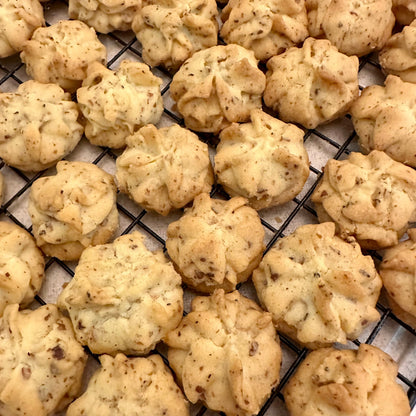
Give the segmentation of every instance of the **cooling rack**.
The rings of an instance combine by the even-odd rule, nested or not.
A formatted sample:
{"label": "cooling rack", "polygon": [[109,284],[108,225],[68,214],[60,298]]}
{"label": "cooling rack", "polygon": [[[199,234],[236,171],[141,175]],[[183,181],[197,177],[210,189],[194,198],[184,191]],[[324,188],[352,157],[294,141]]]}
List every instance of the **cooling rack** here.
{"label": "cooling rack", "polygon": [[[285,205],[260,211],[267,246],[266,251],[280,238],[291,233],[300,225],[318,222],[310,197],[322,174],[322,169],[329,158],[344,159],[353,151],[360,151],[350,117],[346,116],[313,130],[305,130],[304,141],[310,160],[310,175],[302,192],[294,199]],[[353,348],[361,343],[373,344],[390,354],[399,364],[398,381],[407,392],[412,409],[412,416],[416,416],[416,331],[394,316],[382,296],[377,306],[382,319],[371,326],[356,340],[350,342],[348,346]],[[124,195],[118,193],[118,207],[121,222],[116,236],[138,230],[147,236],[146,244],[151,249],[165,249],[166,230],[169,223],[179,218],[181,211],[164,217],[143,210]],[[0,169],[4,176],[6,185],[4,202],[0,209],[0,220],[10,220],[31,232],[31,222],[27,212],[28,192],[33,182],[40,177],[54,173],[54,168],[35,174],[28,174],[7,166],[0,159]],[[280,336],[283,358],[280,383],[257,416],[289,416],[284,404],[282,390],[307,354],[307,350],[300,347],[284,336]],[[73,277],[76,262],[63,262],[55,258],[48,258],[46,265],[46,276],[43,286],[32,307],[55,302],[64,284]],[[121,60],[128,59],[142,62],[140,45],[137,41],[133,32],[116,32],[108,35],[98,35],[108,52],[108,67],[115,70]],[[84,137],[73,153],[65,159],[92,162],[111,174],[115,174],[115,159],[121,152],[93,146]],[[14,91],[18,85],[28,79],[19,57],[15,56],[0,60],[0,91]],[[151,71],[163,80],[161,88],[164,104],[164,112],[158,127],[176,123],[183,125],[183,119],[175,110],[169,94],[171,74],[158,67]],[[384,78],[375,56],[368,56],[360,59],[359,76],[360,89],[372,84],[383,84]],[[67,17],[67,3],[61,0],[44,4],[47,26]],[[191,406],[191,416],[212,416],[220,414],[209,410],[199,404]],[[84,387],[92,373],[99,365],[96,358],[90,353],[84,383]],[[238,287],[244,295],[256,299],[254,288],[249,281]],[[211,156],[215,153],[216,138],[205,134],[199,138],[209,144]],[[190,310],[190,303],[194,294],[185,288],[184,301],[185,313]],[[215,186],[211,192],[214,197],[227,198],[220,186]],[[166,347],[160,343],[156,351],[166,360]],[[378,253],[371,253],[377,263],[380,259]]]}

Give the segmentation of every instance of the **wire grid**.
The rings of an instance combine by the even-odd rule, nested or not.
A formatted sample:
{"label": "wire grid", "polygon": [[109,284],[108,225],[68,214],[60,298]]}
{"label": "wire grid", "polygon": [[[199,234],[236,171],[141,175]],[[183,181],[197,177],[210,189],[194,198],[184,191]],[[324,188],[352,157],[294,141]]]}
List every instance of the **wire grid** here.
{"label": "wire grid", "polygon": [[[359,151],[355,134],[350,118],[346,116],[318,129],[305,131],[304,140],[310,159],[310,176],[302,192],[292,201],[283,206],[260,211],[261,220],[266,232],[267,252],[277,240],[294,231],[298,226],[308,223],[317,223],[316,213],[310,201],[310,197],[322,174],[322,168],[330,158],[339,159],[346,158],[351,151]],[[369,328],[356,340],[349,343],[348,347],[353,347],[362,343],[374,344],[389,353],[400,364],[398,379],[407,392],[412,410],[412,415],[416,415],[416,331],[394,316],[383,300],[376,304],[381,316],[380,321]],[[0,161],[0,169],[6,180],[6,197],[0,209],[0,220],[8,218],[31,233],[31,224],[27,212],[28,191],[33,182],[40,177],[54,173],[53,169],[30,175],[8,166]],[[150,248],[165,249],[166,229],[169,223],[180,217],[180,211],[165,218],[143,210],[123,195],[118,194],[120,220],[119,235],[138,229],[148,235],[147,244]],[[287,415],[282,390],[308,353],[307,349],[300,347],[285,336],[280,335],[283,357],[283,363],[280,383],[257,415]],[[73,278],[76,262],[62,262],[55,258],[49,258],[45,266],[46,275],[44,284],[32,307],[55,302],[63,284]],[[132,32],[118,32],[98,36],[108,49],[108,67],[114,69],[122,59],[142,61],[140,46]],[[66,160],[82,160],[94,163],[110,173],[115,173],[115,160],[121,152],[90,145],[84,137],[79,145]],[[13,91],[21,83],[28,79],[18,55],[0,60],[0,90]],[[175,110],[169,94],[171,75],[159,67],[151,71],[163,79],[162,94],[164,101],[164,112],[160,125],[179,124],[184,125],[182,118]],[[360,62],[359,75],[360,89],[373,83],[382,84],[384,77],[375,58],[366,56]],[[55,23],[60,19],[67,19],[67,4],[60,0],[53,3],[44,4],[47,25]],[[191,415],[219,415],[199,404],[191,406]],[[257,299],[251,282],[245,282],[238,289],[245,295]],[[209,144],[212,156],[215,152],[216,137],[200,133],[200,139]],[[190,301],[194,295],[185,288],[185,313],[190,310]],[[212,190],[212,196],[228,198],[221,187],[217,185]],[[166,363],[166,347],[161,343],[154,352],[160,354]],[[86,373],[90,375],[98,365],[97,360],[91,359]],[[377,262],[381,257],[376,253],[371,253]]]}

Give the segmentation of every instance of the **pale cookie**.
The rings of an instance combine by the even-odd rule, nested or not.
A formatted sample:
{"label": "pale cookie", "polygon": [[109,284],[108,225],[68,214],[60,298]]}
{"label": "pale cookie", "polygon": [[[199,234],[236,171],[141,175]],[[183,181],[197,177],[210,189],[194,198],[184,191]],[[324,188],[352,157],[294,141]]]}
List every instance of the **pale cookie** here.
{"label": "pale cookie", "polygon": [[169,69],[175,70],[187,59],[197,51],[217,45],[218,24],[216,20],[218,13],[217,5],[215,0],[145,0],[141,10],[135,16],[132,24],[132,28],[142,46],[142,52],[143,60],[152,67],[161,65]]}
{"label": "pale cookie", "polygon": [[387,42],[385,46],[379,53],[379,61],[385,73],[399,76],[403,81],[416,83],[416,18],[409,26],[405,26],[402,31],[393,35]]}
{"label": "pale cookie", "polygon": [[131,30],[131,25],[135,14],[140,10],[142,1],[138,0],[69,0],[68,6],[68,14],[71,19],[77,19],[84,22],[95,29],[98,32],[105,34],[116,30],[123,31]]}
{"label": "pale cookie", "polygon": [[81,380],[87,357],[82,347],[75,339],[71,323],[68,318],[64,317],[52,303],[33,310],[18,311],[18,304],[7,306],[0,321],[0,415],[5,416],[49,416],[65,408],[79,393],[81,386]]}
{"label": "pale cookie", "polygon": [[309,175],[309,159],[303,143],[304,131],[295,126],[272,117],[260,110],[251,110],[251,123],[239,124],[233,124],[222,131],[215,158],[215,171],[218,181],[231,196],[242,196],[248,199],[249,205],[257,210],[285,203],[294,198],[302,189]]}
{"label": "pale cookie", "polygon": [[0,221],[0,316],[2,315],[5,308],[8,304],[20,304],[21,307],[26,307],[31,303],[38,292],[43,282],[45,261],[32,236],[24,229],[13,223]]}
{"label": "pale cookie", "polygon": [[145,126],[132,136],[127,138],[127,149],[116,159],[116,177],[120,191],[126,193],[137,203],[147,209],[155,211],[162,215],[167,215],[171,210],[182,208],[194,199],[198,194],[210,192],[213,184],[213,174],[207,145],[199,140],[198,136],[192,132],[175,124],[171,126],[158,129],[152,125]]}
{"label": "pale cookie", "polygon": [[308,35],[308,24],[305,4],[305,0],[266,0],[261,2],[254,0],[230,0],[221,13],[221,18],[224,23],[220,32],[223,39],[228,43],[235,43],[254,51],[256,58],[260,60],[266,60],[273,56],[281,53],[288,48],[302,42]]}
{"label": "pale cookie", "polygon": [[365,88],[360,96],[353,104],[350,110],[354,127],[359,137],[359,143],[364,153],[368,153],[374,149],[386,152],[393,159],[416,168],[416,84],[405,82],[393,75],[389,75],[385,81],[385,86],[373,85]]}
{"label": "pale cookie", "polygon": [[379,270],[383,283],[388,295],[390,305],[395,315],[416,329],[416,282],[415,278],[416,272],[416,227],[407,231],[409,238],[384,251],[383,256],[383,260],[380,265]]}
{"label": "pale cookie", "polygon": [[392,34],[392,30],[395,23],[395,19],[392,9],[392,0],[305,0],[308,15],[309,27],[309,34],[313,37],[325,37],[343,53],[350,55],[362,56],[382,48]]}
{"label": "pale cookie", "polygon": [[355,236],[362,248],[369,249],[379,249],[395,245],[409,227],[409,223],[416,221],[416,173],[413,169],[393,160],[383,152],[374,150],[367,156],[352,152],[347,160],[341,161],[330,159],[324,169],[324,176],[312,195],[320,222],[332,221],[336,223],[338,233],[344,236]]}
{"label": "pale cookie", "polygon": [[176,384],[169,369],[158,354],[152,355],[147,358],[128,358],[122,354],[118,354],[114,357],[103,355],[99,357],[101,368],[95,372],[89,382],[86,392],[71,404],[67,411],[66,416],[77,416],[81,415],[98,416],[189,416],[188,404],[179,388]]}
{"label": "pale cookie", "polygon": [[101,64],[97,62],[92,63],[87,69],[87,77],[83,80],[82,87],[77,90],[77,99],[80,109],[86,120],[85,135],[92,144],[114,148],[120,148],[126,146],[126,137],[134,133],[141,127],[149,123],[157,124],[163,112],[163,102],[160,90],[162,80],[154,75],[146,64],[131,61],[123,60],[116,71],[111,71]]}
{"label": "pale cookie", "polygon": [[169,347],[168,354],[169,363],[183,386],[185,394],[192,404],[200,400],[210,409],[223,412],[228,416],[250,416],[258,413],[274,387],[278,385],[281,360],[280,345],[269,313],[265,312],[253,301],[243,296],[237,291],[227,294],[219,288],[210,297],[196,297],[192,302],[192,311],[184,317],[178,328],[167,335],[165,341]]}
{"label": "pale cookie", "polygon": [[92,352],[98,354],[114,354],[121,352],[131,355],[147,354],[166,333],[176,327],[182,318],[183,306],[183,292],[181,286],[181,279],[164,255],[162,251],[152,252],[147,249],[143,242],[144,237],[138,232],[118,237],[112,244],[100,245],[88,248],[82,253],[73,278],[60,294],[57,303],[60,309],[67,310],[74,327],[76,336],[82,345],[87,345]]}
{"label": "pale cookie", "polygon": [[192,208],[186,209],[182,217],[168,226],[167,233],[166,247],[170,257],[181,274],[184,282],[196,290],[207,293],[211,293],[217,288],[221,288],[227,291],[233,291],[238,283],[246,281],[250,276],[252,271],[260,262],[264,248],[264,230],[259,216],[253,208],[246,206],[247,200],[241,197],[235,197],[227,201],[210,198],[208,194],[201,194],[195,198]]}
{"label": "pale cookie", "polygon": [[403,25],[409,25],[416,17],[416,2],[413,0],[392,0],[393,7],[392,9],[397,21]]}
{"label": "pale cookie", "polygon": [[257,66],[258,63],[253,52],[234,44],[216,46],[197,52],[185,62],[173,78],[170,88],[171,97],[177,102],[178,109],[183,116],[187,127],[196,131],[217,133],[233,122],[244,122],[249,120],[251,109],[262,108],[262,96],[266,81],[265,76]]}
{"label": "pale cookie", "polygon": [[0,93],[0,156],[6,164],[25,171],[37,172],[48,168],[54,165],[60,160],[73,151],[80,140],[85,129],[80,123],[80,114],[77,104],[71,100],[71,95],[55,84],[44,84],[31,80],[19,85],[15,93]]}
{"label": "pale cookie", "polygon": [[359,62],[357,57],[349,57],[341,53],[327,40],[316,40],[308,37],[301,48],[292,47],[282,54],[272,57],[267,63],[267,81],[264,96],[265,104],[277,112],[280,119],[287,122],[296,122],[308,128],[315,128],[320,124],[328,122],[345,114],[354,100],[358,97],[359,92],[358,81],[358,68]]}
{"label": "pale cookie", "polygon": [[291,416],[393,416],[410,416],[410,408],[408,399],[403,389],[397,382],[398,366],[390,356],[375,346],[365,344],[361,344],[357,350],[338,350],[334,348],[324,348],[310,353],[291,378],[284,391],[285,402]]}
{"label": "pale cookie", "polygon": [[48,27],[37,29],[30,40],[25,43],[20,57],[25,64],[28,75],[37,81],[44,83],[57,83],[64,89],[72,92],[81,86],[82,81],[86,76],[87,67],[91,63],[96,61],[106,64],[106,48],[98,39],[94,29],[89,27],[83,22],[76,20],[63,20]]}
{"label": "pale cookie", "polygon": [[253,273],[253,280],[260,302],[272,315],[276,329],[310,348],[317,348],[337,342],[345,344],[347,340],[357,338],[368,324],[379,320],[379,314],[375,308],[382,284],[371,257],[362,255],[360,247],[352,237],[347,242],[335,235],[335,224],[329,223],[302,225],[292,234],[279,240],[264,257],[259,266]]}
{"label": "pale cookie", "polygon": [[35,29],[45,25],[43,9],[38,0],[2,0],[0,4],[0,58],[4,58],[12,55],[22,50],[24,43],[30,39]]}
{"label": "pale cookie", "polygon": [[85,162],[72,162],[60,161],[57,165],[57,174],[53,176],[42,177],[34,181],[30,191],[29,202],[29,212],[33,226],[33,233],[38,245],[46,255],[56,257],[62,260],[77,260],[85,248],[91,245],[103,244],[109,241],[118,227],[118,213],[116,203],[116,187],[112,176],[93,164]]}

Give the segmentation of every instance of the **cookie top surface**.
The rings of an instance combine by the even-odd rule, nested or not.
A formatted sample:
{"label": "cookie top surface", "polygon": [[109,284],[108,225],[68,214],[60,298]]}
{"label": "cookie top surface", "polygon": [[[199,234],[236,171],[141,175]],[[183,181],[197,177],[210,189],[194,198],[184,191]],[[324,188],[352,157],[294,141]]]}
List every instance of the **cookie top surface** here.
{"label": "cookie top surface", "polygon": [[366,156],[359,153],[351,153],[348,159],[340,161],[332,159],[326,164],[323,177],[312,195],[320,222],[333,221],[337,226],[337,232],[345,236],[353,235],[364,249],[379,249],[396,244],[412,222],[416,221],[416,173],[413,169],[393,160],[383,152],[375,150]]}
{"label": "cookie top surface", "polygon": [[260,60],[266,60],[273,56],[283,52],[283,51],[292,46],[300,43],[308,36],[307,19],[306,9],[304,0],[268,0],[259,2],[254,0],[230,0],[223,9],[221,17],[224,23],[220,32],[223,39],[228,43],[235,43],[254,51],[256,58]]}
{"label": "cookie top surface", "polygon": [[1,29],[0,36],[0,58],[8,57],[20,51],[26,41],[30,39],[35,29],[45,25],[43,9],[38,0],[2,0],[0,7],[0,25]]}
{"label": "cookie top surface", "polygon": [[0,93],[0,157],[9,165],[25,171],[40,171],[52,166],[72,151],[81,139],[84,129],[79,120],[79,112],[77,104],[71,101],[71,95],[55,84],[44,84],[31,80],[22,83],[14,93]]}
{"label": "cookie top surface", "polygon": [[77,396],[81,387],[81,380],[87,357],[82,347],[75,339],[71,323],[69,319],[60,314],[55,305],[50,304],[40,307],[34,311],[28,310],[19,312],[17,303],[6,307],[4,314],[0,321],[0,355],[1,359],[0,382],[0,413],[4,416],[47,416],[62,409]]}
{"label": "cookie top surface", "polygon": [[62,20],[50,26],[36,29],[31,39],[24,44],[20,57],[26,65],[26,70],[29,76],[42,83],[56,83],[66,90],[73,92],[79,87],[86,76],[86,71],[89,64],[95,61],[105,64],[106,60],[106,47],[99,41],[94,29],[77,20]]}
{"label": "cookie top surface", "polygon": [[114,357],[103,355],[99,357],[101,368],[95,372],[89,382],[86,392],[69,406],[66,416],[77,416],[82,414],[94,416],[188,416],[189,412],[187,403],[180,389],[175,383],[169,368],[164,364],[162,358],[158,355],[152,355],[146,358],[129,358],[120,353]]}
{"label": "cookie top surface", "polygon": [[391,35],[395,20],[392,10],[392,0],[305,0],[308,15],[309,31],[310,36],[315,37],[324,37],[328,39],[337,47],[339,51],[348,55],[353,55],[362,56],[382,48]]}
{"label": "cookie top surface", "polygon": [[215,158],[215,171],[218,181],[230,195],[235,196],[239,195],[248,199],[250,206],[256,209],[261,209],[285,203],[294,198],[302,189],[309,175],[309,159],[303,143],[304,131],[295,126],[285,123],[268,115],[261,110],[252,110],[250,123],[240,124],[234,123],[230,126],[222,130]]}
{"label": "cookie top surface", "polygon": [[27,306],[38,292],[42,284],[44,276],[44,259],[33,238],[26,230],[13,223],[0,221],[0,317],[5,307],[9,304],[16,303],[22,306]]}
{"label": "cookie top surface", "polygon": [[415,99],[416,93],[416,84],[402,81],[399,77],[389,75],[385,81],[385,86],[372,85],[364,89],[359,97],[353,104],[350,111],[355,129],[359,137],[359,143],[363,151],[367,153],[374,149],[386,152],[393,159],[416,168],[416,103]]}
{"label": "cookie top surface", "polygon": [[397,365],[391,357],[376,347],[371,345],[361,344],[358,350],[339,350],[332,348],[324,348],[311,352],[302,363],[284,390],[285,401],[291,416],[320,416],[324,414],[330,416],[339,416],[347,414],[353,416],[410,416],[410,410],[409,401],[404,391],[396,380],[398,369]]}
{"label": "cookie top surface", "polygon": [[187,209],[182,217],[168,226],[166,246],[170,257],[181,274],[184,282],[199,291],[210,293],[219,288],[229,291],[234,290],[237,284],[248,279],[252,271],[259,264],[264,248],[264,230],[257,212],[253,208],[246,206],[247,200],[241,197],[235,197],[227,201],[216,199],[211,199],[208,194],[200,194],[195,199],[192,207]]}
{"label": "cookie top surface", "polygon": [[379,52],[379,61],[382,68],[386,73],[399,76],[403,81],[416,83],[416,19],[409,25],[404,27],[402,31],[393,35],[387,42],[383,49]]}
{"label": "cookie top surface", "polygon": [[111,71],[97,61],[88,66],[87,77],[83,80],[82,87],[77,90],[77,100],[81,111],[86,119],[85,135],[92,144],[114,148],[124,147],[126,143],[126,137],[134,133],[141,127],[149,123],[157,124],[163,112],[163,102],[160,90],[162,80],[154,75],[146,64],[132,61],[123,60],[116,71]]}
{"label": "cookie top surface", "polygon": [[145,0],[141,9],[135,16],[132,24],[132,28],[143,47],[143,60],[152,67],[160,65],[175,70],[187,59],[197,51],[217,45],[218,24],[216,20],[218,13],[216,0]]}
{"label": "cookie top surface", "polygon": [[199,140],[197,135],[177,124],[159,129],[152,125],[145,126],[132,136],[127,138],[127,148],[122,155],[117,158],[116,165],[116,176],[119,189],[129,195],[133,200],[147,209],[153,210],[162,215],[167,215],[171,210],[181,208],[190,202],[198,195],[203,192],[210,192],[213,184],[213,174],[207,145]]}
{"label": "cookie top surface", "polygon": [[116,204],[116,187],[112,176],[92,163],[59,161],[56,175],[38,178],[32,185],[29,200],[29,213],[32,219],[33,231],[37,244],[46,255],[58,257],[63,260],[77,260],[86,246],[106,243],[112,236],[118,225],[118,214]]}
{"label": "cookie top surface", "polygon": [[346,113],[352,103],[358,96],[358,57],[350,57],[341,53],[328,40],[307,38],[301,48],[292,47],[282,54],[272,57],[267,63],[267,81],[264,96],[265,104],[277,112],[280,119],[287,122],[296,122],[308,128],[314,128],[323,123],[328,122]]}
{"label": "cookie top surface", "polygon": [[192,311],[183,319],[178,328],[168,334],[165,340],[169,347],[168,358],[171,366],[182,384],[186,396],[193,404],[200,400],[213,410],[222,411],[228,416],[250,416],[258,412],[278,382],[281,358],[281,351],[276,333],[272,323],[270,314],[265,312],[253,301],[243,296],[237,291],[226,294],[220,289],[208,297],[195,297],[192,303]]}
{"label": "cookie top surface", "polygon": [[264,257],[259,266],[253,273],[253,279],[260,302],[272,315],[277,330],[284,333],[310,348],[316,348],[329,345],[335,342],[346,343],[348,339],[355,339],[368,324],[379,319],[379,314],[375,307],[382,284],[371,257],[362,255],[360,247],[352,237],[350,244],[335,235],[335,225],[331,223],[303,225],[292,234],[279,240]]}
{"label": "cookie top surface", "polygon": [[58,299],[58,307],[67,310],[72,321],[77,339],[84,345],[88,346],[93,353],[100,353],[114,354],[118,352],[135,355],[147,354],[166,333],[176,327],[182,318],[183,306],[183,292],[181,286],[181,279],[162,252],[151,252],[144,245],[142,235],[138,232],[118,237],[112,244],[100,245],[88,248],[83,252],[76,268],[74,277],[61,293]]}
{"label": "cookie top surface", "polygon": [[409,25],[416,17],[416,3],[412,0],[392,0],[393,7],[392,10],[398,22],[403,25]]}
{"label": "cookie top surface", "polygon": [[170,88],[170,94],[177,103],[178,109],[183,116],[187,127],[196,131],[217,133],[232,122],[244,122],[249,120],[251,109],[262,108],[262,96],[265,86],[265,76],[257,66],[257,61],[253,52],[235,44],[216,46],[197,52],[185,62],[174,76]]}

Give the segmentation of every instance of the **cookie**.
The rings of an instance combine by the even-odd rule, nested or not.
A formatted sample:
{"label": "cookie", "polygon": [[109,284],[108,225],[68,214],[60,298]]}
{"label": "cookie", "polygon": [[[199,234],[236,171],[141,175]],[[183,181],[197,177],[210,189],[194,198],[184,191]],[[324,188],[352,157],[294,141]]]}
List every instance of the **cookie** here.
{"label": "cookie", "polygon": [[284,391],[285,402],[291,416],[339,416],[343,415],[366,416],[410,416],[409,402],[403,389],[396,381],[398,366],[390,356],[376,347],[371,345],[361,344],[357,350],[338,350],[334,348],[325,348],[311,352],[301,364],[289,381]]}
{"label": "cookie", "polygon": [[0,58],[4,58],[12,55],[22,50],[24,43],[30,39],[35,29],[45,25],[43,10],[42,6],[38,0],[2,0],[0,7]]}
{"label": "cookie", "polygon": [[170,70],[177,70],[182,63],[198,51],[217,45],[218,24],[216,20],[218,13],[216,0],[146,0],[141,8],[136,14],[132,24],[132,28],[142,46],[142,56],[144,61],[152,67],[161,65]]}
{"label": "cookie", "polygon": [[235,43],[254,51],[256,58],[263,61],[283,52],[288,48],[302,42],[308,35],[308,24],[305,4],[305,0],[268,0],[260,2],[253,0],[230,0],[224,8],[221,14],[223,25],[220,32],[222,37],[228,44]]}
{"label": "cookie", "polygon": [[309,159],[303,143],[304,131],[295,126],[285,123],[259,110],[252,110],[250,123],[240,124],[234,123],[220,132],[220,139],[215,157],[215,172],[218,181],[231,196],[242,196],[248,199],[249,205],[257,210],[286,203],[295,197],[302,189],[309,175]]}
{"label": "cookie", "polygon": [[352,237],[348,242],[335,235],[335,223],[312,224],[301,226],[292,234],[279,240],[266,254],[258,267],[253,273],[253,280],[259,300],[266,310],[271,312],[276,329],[311,349],[330,345],[335,342],[346,344],[348,339],[356,339],[368,324],[379,320],[379,314],[375,308],[382,284],[371,257],[362,255],[360,247]]}
{"label": "cookie", "polygon": [[38,245],[47,256],[53,256],[63,260],[77,260],[85,248],[91,245],[103,244],[110,240],[118,226],[118,213],[116,203],[116,188],[113,177],[92,163],[59,161],[57,165],[57,171],[56,175],[39,178],[33,182],[29,197],[29,212],[33,226],[33,233]]}
{"label": "cookie", "polygon": [[379,270],[383,283],[384,287],[387,291],[389,303],[395,315],[411,326],[416,329],[416,283],[414,278],[416,271],[416,228],[411,228],[407,232],[409,238],[384,251],[383,256],[383,260],[380,265]]}
{"label": "cookie", "polygon": [[22,60],[26,65],[26,71],[30,77],[42,83],[58,83],[63,89],[73,92],[79,87],[86,76],[87,67],[91,63],[96,61],[106,64],[106,48],[98,39],[94,29],[77,20],[62,20],[50,26],[36,29],[31,39],[24,44],[20,56]]}
{"label": "cookie", "polygon": [[267,63],[267,80],[264,95],[265,104],[277,112],[280,119],[286,122],[293,122],[298,123],[310,129],[339,117],[345,114],[354,100],[358,97],[359,90],[358,85],[358,68],[359,62],[357,57],[350,57],[340,52],[327,40],[318,40],[308,37],[301,48],[292,47],[282,54],[272,57]]}
{"label": "cookie", "polygon": [[99,357],[101,368],[95,372],[89,382],[86,392],[68,407],[66,416],[86,415],[91,416],[123,416],[127,415],[156,416],[189,416],[188,405],[181,391],[175,383],[169,368],[164,364],[162,358],[155,354],[145,358],[129,358],[120,353],[114,357],[103,355]]}
{"label": "cookie", "polygon": [[116,177],[119,189],[130,196],[137,203],[149,210],[155,211],[162,215],[167,215],[171,210],[182,208],[202,192],[209,193],[213,184],[213,174],[207,145],[199,140],[198,135],[175,124],[170,126],[159,129],[152,125],[145,126],[132,136],[127,138],[127,149],[116,159]]}
{"label": "cookie", "polygon": [[392,0],[393,7],[392,10],[396,18],[397,22],[403,25],[409,25],[416,17],[416,3],[412,0]]}
{"label": "cookie", "polygon": [[82,347],[75,339],[70,321],[59,312],[55,305],[49,304],[41,307],[33,311],[27,310],[19,312],[17,303],[6,307],[4,314],[0,321],[0,359],[2,364],[0,370],[0,414],[4,416],[47,416],[65,408],[79,393],[81,386],[81,380],[87,357]]}
{"label": "cookie", "polygon": [[385,86],[372,85],[364,89],[359,97],[353,104],[350,110],[354,127],[359,137],[359,143],[363,152],[368,153],[373,150],[385,151],[393,159],[416,168],[416,103],[414,98],[416,94],[416,84],[402,81],[399,77],[389,75],[385,81]]}
{"label": "cookie", "polygon": [[399,76],[403,81],[416,83],[416,19],[409,25],[404,27],[402,31],[393,35],[387,42],[383,49],[379,52],[379,61],[382,68],[385,73]]}
{"label": "cookie", "polygon": [[8,304],[20,304],[22,308],[27,306],[31,303],[41,287],[44,277],[44,271],[45,261],[32,236],[24,229],[13,223],[0,221],[0,317]]}
{"label": "cookie", "polygon": [[362,56],[381,49],[391,35],[395,20],[392,10],[392,0],[323,0],[305,0],[308,15],[309,31],[310,36],[315,37],[325,37],[343,53],[351,56],[353,55]]}
{"label": "cookie", "polygon": [[85,129],[80,122],[80,114],[77,104],[71,101],[71,95],[55,84],[44,84],[31,80],[19,85],[18,89],[12,93],[0,93],[0,156],[6,164],[24,171],[38,172],[54,165],[60,160],[73,151],[80,140]]}
{"label": "cookie", "polygon": [[395,245],[406,231],[410,222],[416,221],[416,173],[413,169],[393,160],[383,152],[375,150],[366,156],[355,152],[351,153],[348,159],[340,161],[331,159],[326,164],[323,177],[313,193],[312,197],[320,222],[332,221],[336,223],[338,233],[344,236],[355,236],[362,248],[369,249],[379,249]]}
{"label": "cookie", "polygon": [[2,205],[4,201],[6,185],[5,186],[5,181],[4,176],[0,170],[0,205]]}
{"label": "cookie", "polygon": [[260,262],[264,248],[264,230],[259,216],[253,208],[246,206],[247,200],[241,197],[235,197],[227,201],[216,199],[211,199],[208,194],[200,194],[195,199],[192,207],[185,210],[184,215],[177,221],[170,223],[167,230],[166,248],[170,257],[181,274],[183,281],[191,287],[201,292],[210,293],[219,288],[229,291],[233,291],[238,283],[246,281],[250,276],[252,271]]}
{"label": "cookie", "polygon": [[92,144],[100,146],[107,146],[113,148],[118,148],[126,146],[126,137],[134,133],[141,127],[149,123],[157,124],[163,112],[163,102],[160,89],[163,80],[153,75],[146,64],[131,61],[123,60],[116,71],[111,71],[101,64],[97,62],[92,63],[87,69],[87,77],[83,80],[82,87],[77,90],[77,99],[80,109],[86,120],[85,135]]}
{"label": "cookie", "polygon": [[98,354],[114,354],[121,352],[131,355],[147,354],[166,333],[176,327],[182,318],[183,306],[183,294],[180,277],[165,257],[162,251],[152,252],[147,249],[143,242],[144,237],[138,232],[118,237],[112,244],[100,245],[88,248],[82,253],[73,278],[60,294],[57,303],[60,309],[67,310],[74,327],[77,339],[83,345],[87,345],[92,352]]}
{"label": "cookie", "polygon": [[251,109],[262,108],[262,96],[265,86],[265,76],[257,66],[258,62],[253,52],[238,45],[231,44],[227,46],[219,45],[197,52],[182,65],[178,72],[174,75],[170,88],[171,97],[177,102],[177,108],[184,118],[186,126],[194,131],[217,133],[233,122],[244,122],[249,120]]}
{"label": "cookie", "polygon": [[125,31],[130,30],[134,15],[141,9],[141,0],[91,0],[87,2],[80,0],[69,0],[68,5],[68,14],[71,19],[79,20],[94,28],[98,32],[106,34],[113,31]]}
{"label": "cookie", "polygon": [[169,347],[168,358],[170,365],[176,374],[189,401],[195,403],[200,400],[210,409],[223,412],[228,416],[250,416],[258,413],[260,409],[278,383],[281,360],[281,352],[279,342],[269,313],[265,312],[253,301],[243,296],[237,291],[226,294],[219,288],[211,296],[193,298],[191,312],[185,316],[178,327],[167,335],[165,341]]}

